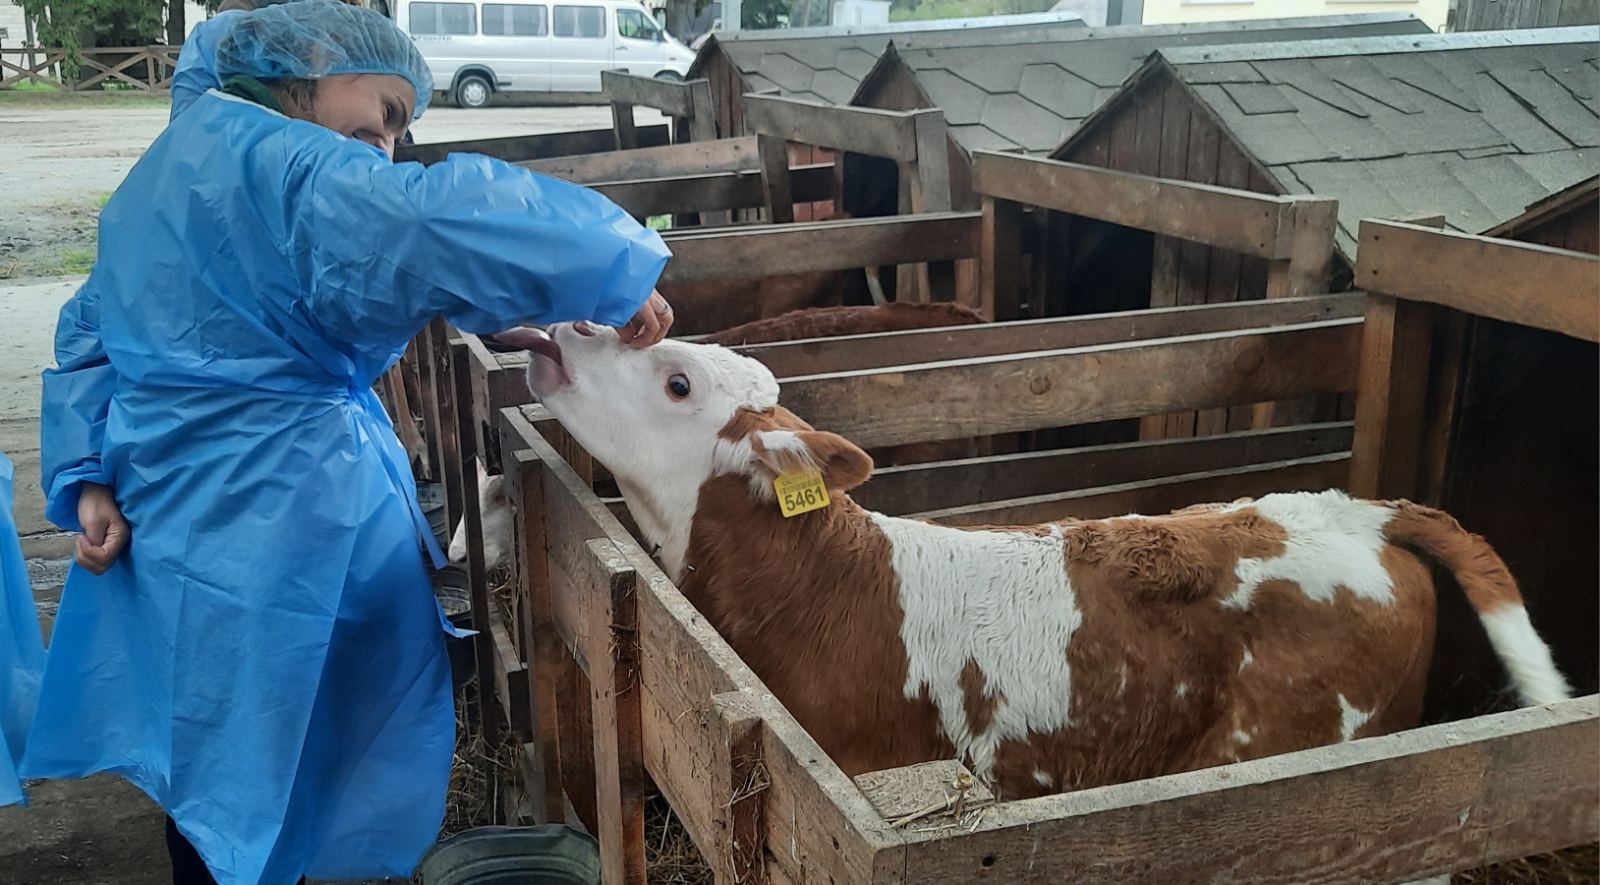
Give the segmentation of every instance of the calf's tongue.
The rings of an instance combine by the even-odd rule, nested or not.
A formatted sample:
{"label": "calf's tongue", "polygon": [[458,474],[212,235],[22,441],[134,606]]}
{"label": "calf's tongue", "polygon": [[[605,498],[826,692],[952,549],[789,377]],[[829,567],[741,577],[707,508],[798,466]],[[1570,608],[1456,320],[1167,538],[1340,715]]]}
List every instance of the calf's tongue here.
{"label": "calf's tongue", "polygon": [[542,329],[523,327],[519,327],[490,337],[496,342],[523,349],[548,359],[559,365],[563,365],[562,353],[558,344]]}

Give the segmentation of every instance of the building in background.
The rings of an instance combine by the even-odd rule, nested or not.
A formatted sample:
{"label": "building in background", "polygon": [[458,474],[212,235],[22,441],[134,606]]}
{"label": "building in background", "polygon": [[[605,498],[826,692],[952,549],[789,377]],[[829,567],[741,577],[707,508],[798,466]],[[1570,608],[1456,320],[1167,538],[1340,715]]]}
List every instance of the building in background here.
{"label": "building in background", "polygon": [[1124,23],[1167,24],[1340,15],[1375,12],[1411,13],[1437,32],[1445,29],[1452,0],[1329,0],[1142,0],[1142,19],[1124,19]]}

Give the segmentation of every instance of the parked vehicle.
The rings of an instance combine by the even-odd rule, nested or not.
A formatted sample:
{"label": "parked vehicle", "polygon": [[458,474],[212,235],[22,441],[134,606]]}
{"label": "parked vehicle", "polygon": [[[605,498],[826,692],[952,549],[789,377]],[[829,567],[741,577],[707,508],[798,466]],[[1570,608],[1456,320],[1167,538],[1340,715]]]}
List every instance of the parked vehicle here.
{"label": "parked vehicle", "polygon": [[474,0],[397,0],[393,3],[397,24],[414,40],[429,66],[439,90],[461,107],[478,108],[489,104],[496,92],[561,93],[599,93],[602,70],[625,70],[638,75],[682,80],[694,58],[693,51],[663,31],[648,8],[638,0],[569,0],[481,2]]}

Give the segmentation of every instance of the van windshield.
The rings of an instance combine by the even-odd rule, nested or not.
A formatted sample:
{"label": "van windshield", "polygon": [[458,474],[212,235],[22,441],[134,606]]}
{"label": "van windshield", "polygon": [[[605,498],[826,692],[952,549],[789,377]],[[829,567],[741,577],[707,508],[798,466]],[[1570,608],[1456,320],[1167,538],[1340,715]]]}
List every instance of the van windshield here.
{"label": "van windshield", "polygon": [[641,10],[629,9],[617,9],[616,14],[618,36],[626,38],[659,42],[663,39],[660,30],[655,21]]}

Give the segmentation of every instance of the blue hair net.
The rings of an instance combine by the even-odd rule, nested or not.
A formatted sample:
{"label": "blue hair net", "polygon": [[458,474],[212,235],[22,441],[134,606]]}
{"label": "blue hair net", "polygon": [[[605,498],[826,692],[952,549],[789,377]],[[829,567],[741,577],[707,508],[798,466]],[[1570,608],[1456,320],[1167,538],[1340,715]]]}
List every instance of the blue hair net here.
{"label": "blue hair net", "polygon": [[235,76],[246,76],[265,81],[288,79],[313,80],[340,74],[390,74],[407,78],[417,94],[413,119],[420,117],[431,97],[434,82],[425,62],[409,38],[382,14],[334,0],[303,0],[272,5],[238,15],[218,44],[216,62],[219,79],[224,82]]}

